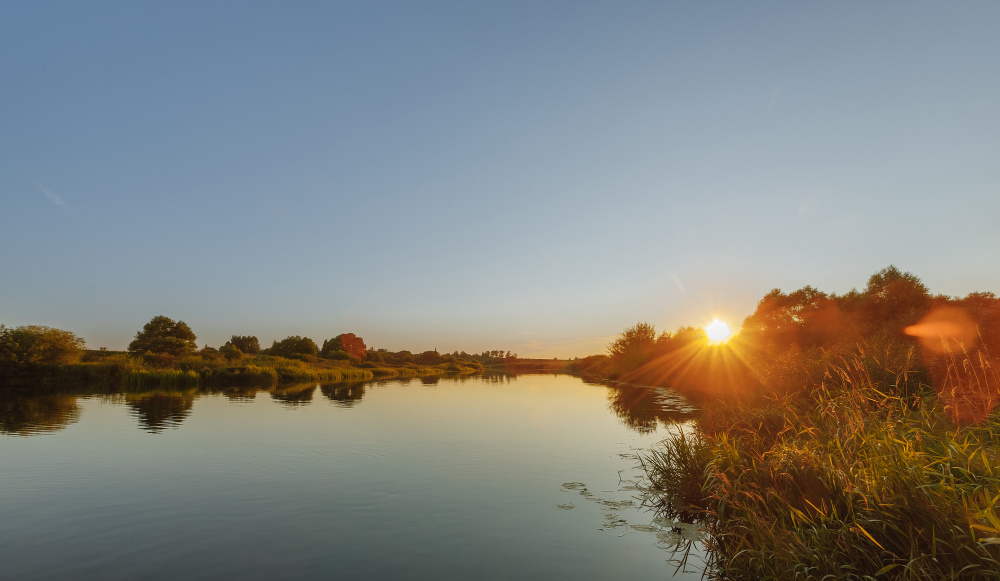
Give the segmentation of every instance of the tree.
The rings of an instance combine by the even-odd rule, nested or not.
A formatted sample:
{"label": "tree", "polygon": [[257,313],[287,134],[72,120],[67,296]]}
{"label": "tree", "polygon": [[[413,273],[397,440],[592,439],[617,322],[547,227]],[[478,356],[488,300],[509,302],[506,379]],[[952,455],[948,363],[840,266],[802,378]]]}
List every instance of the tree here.
{"label": "tree", "polygon": [[218,352],[229,361],[233,361],[242,358],[243,352],[231,342],[227,342]]}
{"label": "tree", "polygon": [[146,352],[161,353],[177,356],[182,356],[192,353],[197,350],[196,336],[185,322],[179,321],[175,322],[170,318],[161,315],[152,318],[135,337],[128,347],[128,351],[140,353]]}
{"label": "tree", "polygon": [[902,272],[891,264],[870,277],[864,293],[866,322],[874,328],[883,327],[895,330],[900,330],[907,325],[915,323],[927,310],[930,297],[927,287],[914,275],[908,272]]}
{"label": "tree", "polygon": [[84,346],[84,340],[71,332],[44,326],[31,325],[12,328],[0,324],[0,367],[12,368],[36,365],[56,365],[74,362],[79,357]]}
{"label": "tree", "polygon": [[237,349],[242,353],[249,354],[259,354],[261,350],[257,336],[241,336],[233,335],[230,341],[225,344],[227,345],[231,345]]}
{"label": "tree", "polygon": [[362,361],[366,358],[368,350],[363,340],[359,337],[352,333],[343,333],[331,339],[325,340],[322,348],[320,352],[320,356],[326,358],[330,358],[332,354],[338,351],[344,351],[353,359],[357,361]]}
{"label": "tree", "polygon": [[290,336],[280,341],[274,341],[269,351],[270,355],[292,358],[301,355],[317,356],[318,352],[318,348],[315,342],[310,338],[298,336]]}
{"label": "tree", "polygon": [[657,338],[654,326],[649,324],[641,322],[623,332],[608,348],[610,355],[617,360],[623,360],[632,356],[642,354],[655,344]]}

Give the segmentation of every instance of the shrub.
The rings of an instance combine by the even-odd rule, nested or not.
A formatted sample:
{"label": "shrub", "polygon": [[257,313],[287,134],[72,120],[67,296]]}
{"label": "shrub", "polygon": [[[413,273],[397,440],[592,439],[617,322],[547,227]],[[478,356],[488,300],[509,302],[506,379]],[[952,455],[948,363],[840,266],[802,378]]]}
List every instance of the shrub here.
{"label": "shrub", "polygon": [[71,332],[44,326],[35,325],[10,328],[0,325],[0,367],[10,369],[42,365],[57,365],[75,362],[80,358],[84,345],[84,341]]}

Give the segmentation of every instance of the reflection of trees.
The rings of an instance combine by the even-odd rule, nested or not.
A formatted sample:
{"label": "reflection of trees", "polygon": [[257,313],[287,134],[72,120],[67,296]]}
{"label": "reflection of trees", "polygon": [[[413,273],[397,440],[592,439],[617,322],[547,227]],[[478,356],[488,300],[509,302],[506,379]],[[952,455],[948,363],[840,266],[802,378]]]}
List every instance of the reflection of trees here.
{"label": "reflection of trees", "polygon": [[127,396],[127,403],[138,418],[141,426],[147,431],[157,433],[169,428],[177,427],[191,412],[195,398],[192,392],[155,392],[144,394]]}
{"label": "reflection of trees", "polygon": [[312,401],[314,391],[317,386],[315,383],[305,383],[288,386],[284,386],[271,390],[270,394],[273,400],[277,401],[290,406],[298,406],[305,405]]}
{"label": "reflection of trees", "polygon": [[76,396],[58,394],[50,395],[31,395],[5,391],[0,394],[0,433],[4,433],[25,436],[40,433],[60,430],[79,420],[80,410]]}
{"label": "reflection of trees", "polygon": [[436,376],[432,376],[430,377],[423,377],[419,379],[423,385],[436,385],[440,382],[440,377]]}
{"label": "reflection of trees", "polygon": [[242,387],[228,387],[222,390],[222,392],[230,401],[237,402],[250,402],[254,400],[258,389],[255,387],[246,386]]}
{"label": "reflection of trees", "polygon": [[509,373],[507,370],[498,370],[494,368],[488,368],[479,376],[481,380],[490,382],[491,383],[510,383],[511,378],[516,377],[516,374]]}
{"label": "reflection of trees", "polygon": [[366,384],[362,382],[350,383],[326,384],[320,386],[321,392],[329,399],[342,407],[352,407],[365,396]]}
{"label": "reflection of trees", "polygon": [[668,424],[691,418],[695,411],[681,396],[663,388],[639,386],[617,383],[605,384],[608,390],[609,408],[629,427],[641,433],[649,433],[655,430],[659,423]]}

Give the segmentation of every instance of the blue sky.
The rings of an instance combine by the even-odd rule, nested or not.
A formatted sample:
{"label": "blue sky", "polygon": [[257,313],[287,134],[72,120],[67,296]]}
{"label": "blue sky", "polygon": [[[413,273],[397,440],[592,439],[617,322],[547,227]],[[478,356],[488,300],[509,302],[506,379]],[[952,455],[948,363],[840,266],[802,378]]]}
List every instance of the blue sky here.
{"label": "blue sky", "polygon": [[72,330],[94,347],[123,348],[155,314],[185,320],[205,344],[219,346],[233,334],[255,334],[265,344],[292,334],[322,340],[342,332],[356,332],[371,346],[415,351],[509,349],[522,355],[573,356],[601,352],[613,336],[641,319],[663,330],[708,323],[714,315],[739,323],[769,289],[807,286],[843,293],[891,263],[920,277],[935,294],[1000,290],[1000,3],[745,2],[36,2],[0,3],[0,323],[39,324]]}

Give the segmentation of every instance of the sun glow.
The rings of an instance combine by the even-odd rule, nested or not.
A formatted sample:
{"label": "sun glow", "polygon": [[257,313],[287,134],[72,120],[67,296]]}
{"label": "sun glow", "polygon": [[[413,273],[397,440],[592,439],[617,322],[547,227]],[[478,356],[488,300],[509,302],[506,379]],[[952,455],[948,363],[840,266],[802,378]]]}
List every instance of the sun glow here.
{"label": "sun glow", "polygon": [[705,327],[705,333],[711,343],[723,343],[732,337],[732,331],[727,323],[716,318],[710,324]]}

